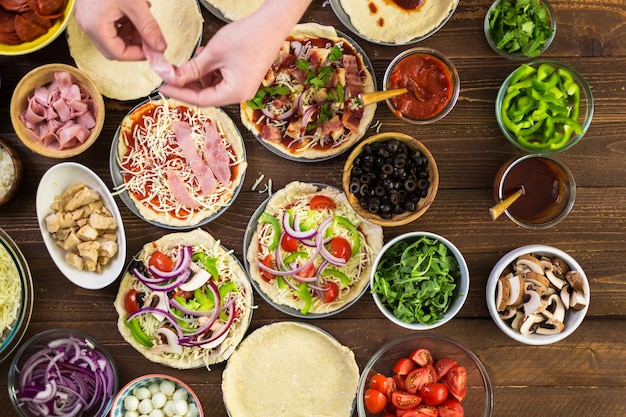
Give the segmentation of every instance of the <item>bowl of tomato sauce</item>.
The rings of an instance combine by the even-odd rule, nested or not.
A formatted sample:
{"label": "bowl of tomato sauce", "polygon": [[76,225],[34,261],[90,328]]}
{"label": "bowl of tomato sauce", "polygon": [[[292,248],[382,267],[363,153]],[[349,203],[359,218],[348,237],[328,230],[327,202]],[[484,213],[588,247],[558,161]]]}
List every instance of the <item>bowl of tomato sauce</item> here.
{"label": "bowl of tomato sauce", "polygon": [[460,79],[456,68],[449,58],[440,52],[433,49],[419,47],[406,50],[395,57],[388,66],[383,79],[383,89],[388,90],[402,88],[407,88],[407,92],[387,100],[388,106],[397,117],[405,121],[416,124],[426,124],[435,122],[441,119],[451,111],[456,103],[460,90]]}

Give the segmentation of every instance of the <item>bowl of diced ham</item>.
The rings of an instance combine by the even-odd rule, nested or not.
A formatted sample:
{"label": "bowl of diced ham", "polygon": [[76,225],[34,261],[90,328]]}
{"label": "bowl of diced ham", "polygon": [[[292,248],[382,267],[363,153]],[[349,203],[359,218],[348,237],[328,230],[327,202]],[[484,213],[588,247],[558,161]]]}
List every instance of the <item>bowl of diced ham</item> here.
{"label": "bowl of diced ham", "polygon": [[37,67],[25,75],[15,88],[11,101],[10,114],[14,130],[21,141],[31,150],[41,155],[52,158],[68,158],[82,153],[93,144],[101,132],[105,116],[104,100],[96,85],[90,78],[77,68],[69,65],[56,63]]}

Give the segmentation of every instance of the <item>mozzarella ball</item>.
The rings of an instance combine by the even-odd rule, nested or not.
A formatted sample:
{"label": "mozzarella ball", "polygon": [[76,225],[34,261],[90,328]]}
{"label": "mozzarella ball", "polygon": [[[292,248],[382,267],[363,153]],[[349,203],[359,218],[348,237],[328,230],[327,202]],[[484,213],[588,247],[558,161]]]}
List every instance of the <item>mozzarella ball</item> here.
{"label": "mozzarella ball", "polygon": [[160,409],[155,409],[150,412],[149,417],[164,417],[164,414],[162,410]]}
{"label": "mozzarella ball", "polygon": [[176,389],[175,385],[172,381],[163,379],[165,380],[162,380],[159,387],[161,392],[165,394],[166,396],[171,397]]}
{"label": "mozzarella ball", "polygon": [[159,391],[159,392],[154,393],[151,399],[153,407],[156,409],[160,409],[163,408],[167,401],[167,397],[164,393]]}
{"label": "mozzarella ball", "polygon": [[127,411],[124,413],[124,417],[139,417],[139,413],[136,411]]}
{"label": "mozzarella ball", "polygon": [[141,400],[138,406],[138,411],[142,414],[149,414],[153,409],[152,401],[148,398]]}
{"label": "mozzarella ball", "polygon": [[188,410],[184,417],[197,417],[199,416],[199,412],[197,407],[195,403],[190,403],[188,407]]}
{"label": "mozzarella ball", "polygon": [[186,389],[181,387],[182,388],[179,388],[174,392],[172,397],[175,401],[180,400],[182,400],[187,401],[188,395],[187,391]]}
{"label": "mozzarella ball", "polygon": [[124,403],[124,409],[128,411],[137,411],[139,402],[139,399],[133,395],[128,395],[124,400],[123,405]]}
{"label": "mozzarella ball", "polygon": [[173,417],[175,413],[174,410],[174,401],[170,399],[168,399],[168,400],[164,406],[163,409],[165,416],[169,417]]}
{"label": "mozzarella ball", "polygon": [[159,383],[155,382],[153,383],[151,383],[148,387],[148,389],[152,395],[158,392],[160,392],[160,387]]}
{"label": "mozzarella ball", "polygon": [[151,397],[151,393],[148,388],[144,387],[140,387],[136,389],[135,389],[133,393],[135,397],[136,397],[140,400],[143,400]]}
{"label": "mozzarella ball", "polygon": [[174,411],[176,415],[179,415],[184,416],[188,410],[188,405],[187,401],[182,399],[177,399],[179,400],[175,400],[174,407]]}

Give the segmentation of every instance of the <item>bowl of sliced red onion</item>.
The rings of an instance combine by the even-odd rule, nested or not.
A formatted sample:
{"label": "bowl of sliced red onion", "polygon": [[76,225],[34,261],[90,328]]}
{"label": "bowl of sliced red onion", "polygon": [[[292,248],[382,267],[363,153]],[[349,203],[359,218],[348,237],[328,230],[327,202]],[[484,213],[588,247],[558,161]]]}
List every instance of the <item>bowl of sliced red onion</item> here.
{"label": "bowl of sliced red onion", "polygon": [[93,417],[106,415],[110,409],[113,398],[117,392],[119,384],[117,372],[113,358],[106,348],[97,340],[84,332],[73,329],[62,328],[48,330],[33,336],[23,344],[14,356],[8,375],[8,389],[11,403],[20,417],[45,416],[72,416]]}

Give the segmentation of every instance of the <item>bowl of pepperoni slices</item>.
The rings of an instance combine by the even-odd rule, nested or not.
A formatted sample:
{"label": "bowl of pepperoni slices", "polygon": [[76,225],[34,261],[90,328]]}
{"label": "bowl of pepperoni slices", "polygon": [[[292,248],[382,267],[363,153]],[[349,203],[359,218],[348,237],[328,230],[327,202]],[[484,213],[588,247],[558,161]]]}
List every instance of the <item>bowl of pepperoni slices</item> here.
{"label": "bowl of pepperoni slices", "polygon": [[356,402],[359,417],[371,417],[387,415],[458,417],[466,416],[487,417],[492,416],[493,402],[492,385],[486,370],[479,358],[468,348],[459,342],[444,336],[432,334],[412,334],[389,342],[374,354],[366,364],[360,377]]}

